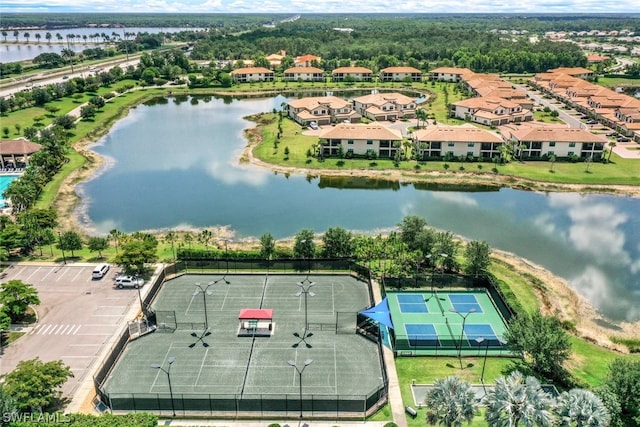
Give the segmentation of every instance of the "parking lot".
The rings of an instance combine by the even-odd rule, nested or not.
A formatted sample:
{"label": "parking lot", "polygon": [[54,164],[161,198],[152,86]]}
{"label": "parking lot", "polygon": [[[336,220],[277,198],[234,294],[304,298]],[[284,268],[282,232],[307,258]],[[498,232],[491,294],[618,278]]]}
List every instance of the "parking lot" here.
{"label": "parking lot", "polygon": [[92,280],[91,273],[96,264],[85,264],[63,265],[26,263],[13,265],[5,270],[6,275],[0,282],[18,279],[33,285],[37,288],[41,302],[36,308],[38,319],[36,324],[26,329],[27,333],[4,350],[0,363],[0,375],[12,371],[19,361],[38,357],[43,361],[61,360],[70,367],[74,375],[62,388],[64,395],[70,396],[74,393],[89,371],[103,347],[122,324],[131,319],[126,316],[133,304],[138,304],[138,291],[134,289],[115,289],[113,285],[116,268],[112,266],[106,276],[98,280]]}

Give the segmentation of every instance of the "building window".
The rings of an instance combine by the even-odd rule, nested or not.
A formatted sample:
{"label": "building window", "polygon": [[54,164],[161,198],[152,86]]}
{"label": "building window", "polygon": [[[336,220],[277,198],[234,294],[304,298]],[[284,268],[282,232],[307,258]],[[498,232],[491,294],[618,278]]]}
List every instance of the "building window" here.
{"label": "building window", "polygon": [[347,144],[348,143],[350,145],[354,144],[353,140],[348,140]]}
{"label": "building window", "polygon": [[555,147],[556,143],[557,142],[550,142],[549,145],[551,147]]}
{"label": "building window", "polygon": [[455,145],[455,143],[453,142],[449,142],[447,145],[450,147],[454,147]]}
{"label": "building window", "polygon": [[468,143],[467,146],[470,147],[474,147],[475,145],[475,143]]}
{"label": "building window", "polygon": [[467,157],[473,157],[474,155],[473,151],[468,151],[467,153]]}
{"label": "building window", "polygon": [[372,145],[373,143],[373,141],[371,140],[367,140],[367,145]]}
{"label": "building window", "polygon": [[573,156],[574,154],[574,152],[573,151],[569,151],[567,155],[569,156]]}
{"label": "building window", "polygon": [[347,151],[348,153],[353,154],[354,150],[353,152],[353,149],[349,148]]}
{"label": "building window", "polygon": [[571,142],[570,144],[569,142],[569,147],[575,147],[576,145],[576,143],[575,142]]}

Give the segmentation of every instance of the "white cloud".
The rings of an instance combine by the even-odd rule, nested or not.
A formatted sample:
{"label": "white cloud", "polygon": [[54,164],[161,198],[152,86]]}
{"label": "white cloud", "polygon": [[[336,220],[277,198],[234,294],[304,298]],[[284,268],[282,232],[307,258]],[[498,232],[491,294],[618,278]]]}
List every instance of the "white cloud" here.
{"label": "white cloud", "polygon": [[514,13],[596,13],[600,12],[629,14],[640,10],[639,4],[634,0],[613,1],[579,0],[542,0],[534,2],[508,2],[504,0],[471,0],[455,3],[436,0],[427,4],[417,1],[398,2],[393,0],[371,0],[365,3],[359,0],[326,0],[315,2],[299,0],[280,1],[236,0],[183,0],[179,1],[157,0],[91,0],[87,1],[73,0],[50,0],[46,2],[39,0],[22,0],[14,3],[4,1],[0,8],[0,12],[55,12],[76,11],[95,12],[116,10],[121,13],[130,12],[196,13],[318,13]]}
{"label": "white cloud", "polygon": [[270,171],[253,167],[253,169],[249,174],[245,168],[252,167],[235,164],[231,162],[224,162],[213,160],[208,163],[206,169],[207,173],[214,178],[222,181],[226,184],[233,184],[242,183],[258,187],[266,184],[271,173]]}
{"label": "white cloud", "polygon": [[447,192],[433,192],[433,199],[442,201],[457,205],[469,207],[470,206],[477,206],[478,202],[470,196],[463,193]]}
{"label": "white cloud", "polygon": [[598,262],[616,265],[630,265],[632,261],[630,255],[624,248],[626,237],[620,226],[628,221],[627,215],[619,212],[612,205],[601,202],[597,202],[578,194],[553,194],[549,196],[550,207],[567,208],[567,214],[571,222],[564,236],[573,246],[577,250],[592,255]]}

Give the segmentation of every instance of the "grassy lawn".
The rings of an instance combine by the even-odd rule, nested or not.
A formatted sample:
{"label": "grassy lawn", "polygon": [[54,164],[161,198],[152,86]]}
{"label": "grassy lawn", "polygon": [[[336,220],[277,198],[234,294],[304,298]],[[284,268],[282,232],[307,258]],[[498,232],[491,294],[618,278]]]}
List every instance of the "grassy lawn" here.
{"label": "grassy lawn", "polygon": [[[265,162],[298,168],[347,170],[368,170],[435,171],[445,171],[445,162],[439,161],[418,162],[414,161],[403,161],[396,167],[392,160],[384,159],[369,160],[365,159],[327,158],[320,160],[306,155],[309,150],[313,152],[314,145],[320,141],[317,136],[304,135],[303,130],[298,124],[287,118],[283,118],[282,125],[283,130],[279,143],[275,146],[277,131],[277,116],[268,112],[261,120],[262,128],[263,142],[254,149],[254,154]],[[535,161],[519,162],[515,160],[507,164],[497,166],[498,173],[547,183],[588,184],[598,185],[611,184],[640,185],[640,175],[636,172],[640,166],[636,159],[623,159],[614,153],[611,158],[611,162],[607,164],[596,162],[589,164],[582,162],[575,163],[559,162],[552,164],[547,161]],[[478,172],[480,164],[487,180],[493,176],[493,163],[469,162],[452,162],[447,164],[452,172],[462,167],[467,171]],[[285,147],[290,151],[285,157]]]}
{"label": "grassy lawn", "polygon": [[[480,384],[480,379],[483,361],[483,356],[479,357],[462,358],[464,369],[460,369],[460,364],[458,359],[454,357],[399,357],[395,361],[404,406],[411,406],[418,411],[418,416],[414,419],[407,415],[408,425],[412,427],[425,426],[426,409],[416,407],[411,390],[410,384],[414,379],[417,384],[432,384],[436,379],[454,375],[473,384]],[[500,376],[505,375],[514,363],[514,359],[504,358],[490,358],[486,360],[485,375],[485,382],[490,383]],[[473,421],[472,426],[481,426],[486,425],[483,415],[479,414]]]}
{"label": "grassy lawn", "polygon": [[560,119],[556,117],[552,117],[550,111],[549,113],[542,111],[535,111],[533,112],[534,120],[546,123],[563,123]]}
{"label": "grassy lawn", "polygon": [[596,84],[608,87],[619,86],[640,86],[640,79],[634,79],[619,77],[599,77]]}

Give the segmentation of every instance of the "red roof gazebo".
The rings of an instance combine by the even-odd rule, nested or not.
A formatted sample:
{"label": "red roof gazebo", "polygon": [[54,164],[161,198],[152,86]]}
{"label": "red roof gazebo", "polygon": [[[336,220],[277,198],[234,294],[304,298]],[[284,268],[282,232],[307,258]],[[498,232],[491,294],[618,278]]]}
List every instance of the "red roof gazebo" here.
{"label": "red roof gazebo", "polygon": [[238,318],[240,322],[238,330],[238,336],[263,336],[265,337],[273,335],[273,309],[248,309],[241,309]]}

